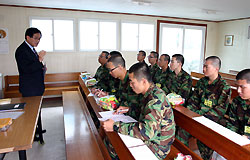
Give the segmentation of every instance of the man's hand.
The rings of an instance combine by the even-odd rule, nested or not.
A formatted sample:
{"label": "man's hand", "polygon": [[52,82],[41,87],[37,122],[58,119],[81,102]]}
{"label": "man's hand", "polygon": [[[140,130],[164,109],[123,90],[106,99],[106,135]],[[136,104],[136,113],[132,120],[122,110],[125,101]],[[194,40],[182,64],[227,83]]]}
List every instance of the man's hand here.
{"label": "man's hand", "polygon": [[103,122],[102,121],[102,125],[105,131],[110,132],[115,131],[113,129],[114,121],[111,119],[109,119],[107,120]]}
{"label": "man's hand", "polygon": [[115,114],[120,114],[127,113],[129,111],[129,107],[121,106],[114,112],[112,113]]}
{"label": "man's hand", "polygon": [[100,90],[99,90],[95,92],[95,95],[100,98],[108,95],[108,93],[104,91]]}
{"label": "man's hand", "polygon": [[94,94],[100,89],[96,88],[92,88],[91,91],[92,94]]}
{"label": "man's hand", "polygon": [[241,135],[244,137],[248,139],[250,139],[250,137],[246,135]]}
{"label": "man's hand", "polygon": [[46,54],[46,51],[42,50],[43,51],[40,51],[38,55],[39,55],[39,61],[42,62],[43,61]]}

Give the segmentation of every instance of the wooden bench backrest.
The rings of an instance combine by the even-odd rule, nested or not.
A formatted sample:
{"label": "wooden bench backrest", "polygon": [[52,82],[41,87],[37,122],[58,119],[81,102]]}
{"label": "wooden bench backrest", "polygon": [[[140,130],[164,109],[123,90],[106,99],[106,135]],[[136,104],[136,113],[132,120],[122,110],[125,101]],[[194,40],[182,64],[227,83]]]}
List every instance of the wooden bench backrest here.
{"label": "wooden bench backrest", "polygon": [[191,77],[193,78],[194,77],[199,79],[205,76],[204,75],[203,73],[191,72]]}
{"label": "wooden bench backrest", "polygon": [[[72,72],[68,73],[56,73],[46,74],[45,77],[45,84],[51,82],[61,82],[74,81],[78,81],[78,78],[80,74],[80,72]],[[19,76],[17,75],[7,75],[4,77],[5,83],[5,88],[7,88],[11,86],[11,85],[15,85],[18,86],[19,82]]]}
{"label": "wooden bench backrest", "polygon": [[230,70],[229,69],[229,73],[232,74],[237,75],[239,72],[240,71]]}
{"label": "wooden bench backrest", "polygon": [[11,85],[15,84],[18,85],[19,83],[19,76],[17,75],[6,75],[5,77],[4,75],[5,87],[6,88],[7,88]]}
{"label": "wooden bench backrest", "polygon": [[70,73],[63,73],[47,74],[45,76],[45,82],[53,82],[68,81],[78,81],[78,78],[80,74],[80,72],[72,72]]}
{"label": "wooden bench backrest", "polygon": [[[219,74],[220,74],[222,78],[232,80],[233,81],[234,80],[235,82],[236,78],[236,75],[225,73],[219,72]],[[192,77],[197,78],[199,79],[205,76],[204,75],[203,73],[191,72],[191,77],[194,78]]]}
{"label": "wooden bench backrest", "polygon": [[219,72],[219,73],[223,78],[227,79],[236,80],[236,75],[232,74],[225,73]]}

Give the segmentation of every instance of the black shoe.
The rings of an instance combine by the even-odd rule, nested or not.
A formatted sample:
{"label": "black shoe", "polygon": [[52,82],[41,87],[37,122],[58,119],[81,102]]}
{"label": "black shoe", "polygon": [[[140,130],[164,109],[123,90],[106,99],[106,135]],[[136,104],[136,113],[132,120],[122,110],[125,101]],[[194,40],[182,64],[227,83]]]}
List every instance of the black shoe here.
{"label": "black shoe", "polygon": [[39,137],[35,136],[34,139],[34,141],[39,141],[40,140]]}
{"label": "black shoe", "polygon": [[42,130],[42,134],[45,133],[46,133],[46,129],[44,130]]}

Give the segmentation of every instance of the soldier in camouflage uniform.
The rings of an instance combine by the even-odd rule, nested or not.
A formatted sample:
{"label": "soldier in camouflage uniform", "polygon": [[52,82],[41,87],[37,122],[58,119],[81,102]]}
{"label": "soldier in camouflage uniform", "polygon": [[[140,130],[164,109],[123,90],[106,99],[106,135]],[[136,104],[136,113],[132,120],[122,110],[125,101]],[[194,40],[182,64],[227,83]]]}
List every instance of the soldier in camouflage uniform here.
{"label": "soldier in camouflage uniform", "polygon": [[170,151],[170,147],[174,140],[175,128],[174,116],[171,107],[168,102],[165,95],[164,91],[159,88],[152,83],[152,81],[148,66],[142,63],[135,63],[129,70],[129,78],[131,81],[131,86],[137,94],[143,94],[143,97],[141,105],[141,113],[138,122],[128,123],[119,122],[115,122],[111,119],[104,122],[103,126],[106,131],[115,131],[123,134],[142,139],[144,142],[155,155],[159,159],[164,159]]}
{"label": "soldier in camouflage uniform", "polygon": [[[99,59],[98,60],[101,65],[98,69],[94,77],[95,78],[96,78],[98,82],[94,87],[94,89],[92,89],[92,93],[95,92],[95,94],[100,94],[98,93],[103,92],[102,95],[108,95],[108,94],[112,95],[116,95],[119,87],[120,80],[111,76],[109,73],[109,71],[106,66],[106,64],[109,58],[113,56],[121,56],[122,58],[122,54],[120,52],[116,51],[112,51],[109,53],[105,51],[103,51],[99,57]],[[97,88],[104,90],[102,91],[98,91],[94,90]]]}
{"label": "soldier in camouflage uniform", "polygon": [[191,77],[187,72],[182,69],[182,67],[184,64],[184,57],[180,54],[176,54],[172,56],[172,57],[170,65],[170,69],[174,72],[168,76],[166,80],[166,85],[162,88],[166,93],[167,94],[171,93],[175,93],[179,95],[187,101],[190,95],[192,87],[192,81]]}
{"label": "soldier in camouflage uniform", "polygon": [[165,87],[166,85],[166,80],[168,77],[172,72],[169,68],[168,63],[169,65],[170,60],[170,56],[167,54],[162,54],[160,57],[159,62],[159,66],[162,68],[158,70],[157,71],[153,79],[153,81],[158,87],[163,89],[164,90],[163,88],[167,88]]}
{"label": "soldier in camouflage uniform", "polygon": [[101,65],[97,70],[94,77],[98,82],[94,87],[103,89],[104,91],[108,92],[112,91],[111,90],[109,83],[110,82],[112,78],[110,74],[109,75],[109,70],[107,69],[105,65],[110,57],[109,53],[106,51],[102,51],[102,52],[99,56],[98,61]]}
{"label": "soldier in camouflage uniform", "polygon": [[[201,78],[197,83],[192,95],[188,101],[187,106],[188,109],[201,115],[215,122],[220,123],[223,118],[224,114],[225,114],[229,103],[231,92],[230,86],[223,80],[219,74],[219,70],[221,66],[221,60],[216,56],[211,56],[206,59],[203,70],[205,77]],[[209,148],[199,141],[197,141],[198,147],[200,151],[201,155],[203,159],[210,159],[213,151]],[[179,130],[177,138],[181,140],[184,144],[188,145],[188,138],[191,136],[183,130]]]}
{"label": "soldier in camouflage uniform", "polygon": [[119,86],[117,90],[115,95],[118,100],[120,103],[120,108],[125,109],[129,109],[128,113],[127,114],[136,119],[138,119],[140,112],[138,105],[139,105],[140,101],[141,95],[137,95],[132,89],[129,84],[129,80],[128,73],[125,67],[125,59],[124,61],[123,57],[117,56],[113,56],[108,60],[107,64],[107,68],[108,68],[110,73],[114,78],[118,78],[119,80]]}
{"label": "soldier in camouflage uniform", "polygon": [[141,49],[137,55],[137,61],[141,63],[146,63],[145,60],[144,60],[146,56],[146,52],[142,50]]}
{"label": "soldier in camouflage uniform", "polygon": [[148,60],[151,65],[149,66],[151,75],[152,75],[152,78],[154,78],[155,74],[157,71],[158,70],[160,69],[157,63],[158,62],[159,54],[157,52],[153,51],[151,51],[149,57],[148,55]]}
{"label": "soldier in camouflage uniform", "polygon": [[233,99],[232,103],[229,107],[229,120],[226,127],[237,133],[245,136],[249,139],[250,139],[250,69],[246,69],[239,72],[236,77],[238,89],[239,96]]}

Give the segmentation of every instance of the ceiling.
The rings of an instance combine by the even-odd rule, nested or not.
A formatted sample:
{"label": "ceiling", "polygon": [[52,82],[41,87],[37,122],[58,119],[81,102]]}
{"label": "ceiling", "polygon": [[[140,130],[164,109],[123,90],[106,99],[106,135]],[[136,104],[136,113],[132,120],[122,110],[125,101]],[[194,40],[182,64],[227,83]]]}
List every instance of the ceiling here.
{"label": "ceiling", "polygon": [[245,18],[250,17],[250,0],[1,0],[0,4],[15,5],[29,6],[42,7],[54,8],[75,9],[97,11],[113,12],[126,13],[141,14],[163,16],[184,18],[217,21],[229,20],[234,19]]}

